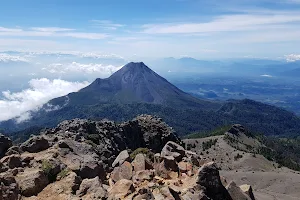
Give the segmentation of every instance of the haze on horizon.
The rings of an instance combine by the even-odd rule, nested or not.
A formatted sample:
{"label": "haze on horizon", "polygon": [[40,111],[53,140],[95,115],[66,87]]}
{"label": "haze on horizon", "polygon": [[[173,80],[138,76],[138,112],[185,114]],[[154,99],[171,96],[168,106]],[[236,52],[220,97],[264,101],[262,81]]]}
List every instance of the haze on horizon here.
{"label": "haze on horizon", "polygon": [[[0,13],[0,93],[0,110],[5,111],[0,114],[0,121],[17,117],[21,121],[28,118],[28,111],[36,110],[50,99],[77,91],[88,84],[96,78],[106,78],[130,61],[143,61],[153,69],[160,72],[164,75],[180,72],[184,69],[179,67],[176,72],[173,68],[177,61],[169,57],[182,58],[192,58],[214,62],[213,64],[204,62],[203,66],[209,64],[209,67],[199,68],[198,72],[204,73],[218,72],[218,67],[232,64],[233,60],[247,59],[246,61],[260,59],[270,63],[274,60],[279,63],[296,62],[300,59],[299,47],[300,43],[300,0],[231,0],[227,1],[217,0],[206,1],[202,0],[160,0],[146,1],[133,0],[127,1],[113,0],[108,2],[93,0],[84,1],[78,0],[53,1],[49,2],[34,0],[28,1],[14,0],[1,2]],[[195,62],[191,59],[184,59],[182,64]],[[272,78],[271,74],[259,74],[264,78]]]}

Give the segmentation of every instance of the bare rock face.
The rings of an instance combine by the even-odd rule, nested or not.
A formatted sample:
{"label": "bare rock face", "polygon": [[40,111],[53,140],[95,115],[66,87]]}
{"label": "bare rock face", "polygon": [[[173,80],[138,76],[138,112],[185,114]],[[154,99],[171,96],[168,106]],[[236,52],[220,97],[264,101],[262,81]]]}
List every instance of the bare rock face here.
{"label": "bare rock face", "polygon": [[168,141],[172,141],[180,143],[181,142],[175,133],[173,129],[163,122],[161,118],[150,116],[152,115],[140,115],[131,121],[122,123],[120,126],[123,130],[123,134],[126,136],[126,140],[129,145],[129,148],[136,149],[140,147],[144,147],[152,150],[152,152],[157,153],[161,151],[161,150]]}
{"label": "bare rock face", "polygon": [[9,156],[10,155],[16,154],[20,154],[21,152],[20,148],[17,146],[11,146],[7,151],[5,155]]}
{"label": "bare rock face", "polygon": [[203,165],[199,170],[197,178],[196,183],[205,188],[205,194],[210,198],[216,200],[232,200],[232,199],[225,187],[222,184],[219,173],[216,163],[212,162]]}
{"label": "bare rock face", "polygon": [[0,174],[0,199],[3,200],[18,200],[20,197],[20,193],[18,185],[14,177],[12,176],[1,176]]}
{"label": "bare rock face", "polygon": [[28,197],[36,195],[40,192],[47,186],[49,182],[46,176],[43,171],[39,170],[33,170],[29,171],[26,171],[21,174],[18,175],[16,179],[21,191],[21,194],[26,197]]}
{"label": "bare rock face", "polygon": [[20,147],[22,151],[26,151],[32,153],[36,153],[44,150],[48,148],[49,148],[49,144],[48,140],[41,136],[34,136],[22,144]]}
{"label": "bare rock face", "polygon": [[[75,119],[63,122],[55,128],[46,130],[39,136],[34,136],[24,143],[20,147],[8,145],[2,153],[7,155],[0,159],[0,200],[15,200],[24,198],[34,200],[66,200],[117,199],[152,200],[156,199],[177,200],[254,200],[251,186],[244,186],[238,187],[232,183],[228,186],[228,192],[222,184],[216,164],[212,162],[205,164],[199,169],[201,158],[196,153],[186,150],[180,145],[180,141],[170,128],[158,118],[147,115],[142,115],[130,121],[119,124],[109,121],[95,121]],[[133,152],[130,156],[128,152]]]}
{"label": "bare rock face", "polygon": [[242,191],[240,187],[237,186],[235,182],[231,181],[226,187],[226,188],[233,200],[251,200],[249,196],[248,196]]}
{"label": "bare rock face", "polygon": [[5,154],[8,149],[12,146],[12,141],[7,137],[6,137],[0,133],[0,158],[2,158]]}
{"label": "bare rock face", "polygon": [[253,190],[251,186],[247,184],[243,184],[245,185],[241,185],[240,187],[243,192],[249,196],[251,200],[255,200],[254,193],[253,195]]}

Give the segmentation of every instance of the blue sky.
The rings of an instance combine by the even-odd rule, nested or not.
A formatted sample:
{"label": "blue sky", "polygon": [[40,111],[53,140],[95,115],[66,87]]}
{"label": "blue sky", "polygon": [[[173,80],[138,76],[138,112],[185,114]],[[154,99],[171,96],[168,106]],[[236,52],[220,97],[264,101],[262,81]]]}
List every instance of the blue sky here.
{"label": "blue sky", "polygon": [[205,59],[245,57],[243,56],[276,58],[291,54],[299,54],[300,36],[300,0],[212,0],[208,1],[200,0],[130,0],[126,1],[120,0],[103,1],[99,0],[53,0],[49,1],[33,0],[12,0],[1,2],[0,13],[0,51],[14,50],[29,51],[57,51],[66,52],[70,51],[91,52],[97,52],[115,54],[128,58],[159,57],[172,57],[188,56]]}
{"label": "blue sky", "polygon": [[[27,0],[2,0],[0,6],[0,92],[0,121],[14,118],[19,122],[30,118],[30,111],[37,110],[51,99],[74,92],[87,85],[96,78],[104,78],[109,76],[129,61],[143,61],[147,64],[160,58],[173,57],[193,57],[198,59],[219,60],[230,58],[261,58],[278,59],[290,62],[300,60],[300,0],[152,0]],[[166,73],[173,69],[170,63],[166,68],[160,69]]]}

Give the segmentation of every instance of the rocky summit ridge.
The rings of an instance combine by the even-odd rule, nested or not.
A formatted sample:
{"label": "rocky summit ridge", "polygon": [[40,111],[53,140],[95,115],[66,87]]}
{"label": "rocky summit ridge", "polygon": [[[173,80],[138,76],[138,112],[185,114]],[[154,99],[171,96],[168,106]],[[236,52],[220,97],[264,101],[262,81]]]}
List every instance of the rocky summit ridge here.
{"label": "rocky summit ridge", "polygon": [[217,164],[204,159],[199,155],[182,147],[182,143],[173,130],[159,118],[148,115],[141,115],[132,120],[119,124],[109,120],[96,121],[77,119],[64,121],[55,128],[43,131],[39,136],[33,136],[22,144],[13,146],[11,140],[0,134],[0,200],[36,200],[41,199],[45,200],[94,199],[130,199],[139,200],[143,199],[194,200],[254,200],[252,189],[249,185],[238,186],[233,182],[229,183],[219,175],[219,170]]}

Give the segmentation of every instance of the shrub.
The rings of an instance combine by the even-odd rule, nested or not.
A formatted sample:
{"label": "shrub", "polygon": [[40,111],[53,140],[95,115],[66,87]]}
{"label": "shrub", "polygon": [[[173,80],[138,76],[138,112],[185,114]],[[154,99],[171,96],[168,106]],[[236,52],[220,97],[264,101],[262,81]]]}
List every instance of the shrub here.
{"label": "shrub", "polygon": [[66,168],[60,172],[57,176],[59,179],[62,179],[66,177],[69,173],[69,169]]}
{"label": "shrub", "polygon": [[53,165],[47,160],[42,160],[42,169],[45,174],[48,178],[48,179],[50,182],[54,182],[56,179],[56,175],[52,173]]}
{"label": "shrub", "polygon": [[130,155],[130,157],[133,161],[134,160],[137,154],[141,153],[145,155],[146,157],[152,161],[154,160],[154,153],[147,148],[137,148],[137,149],[133,151]]}

